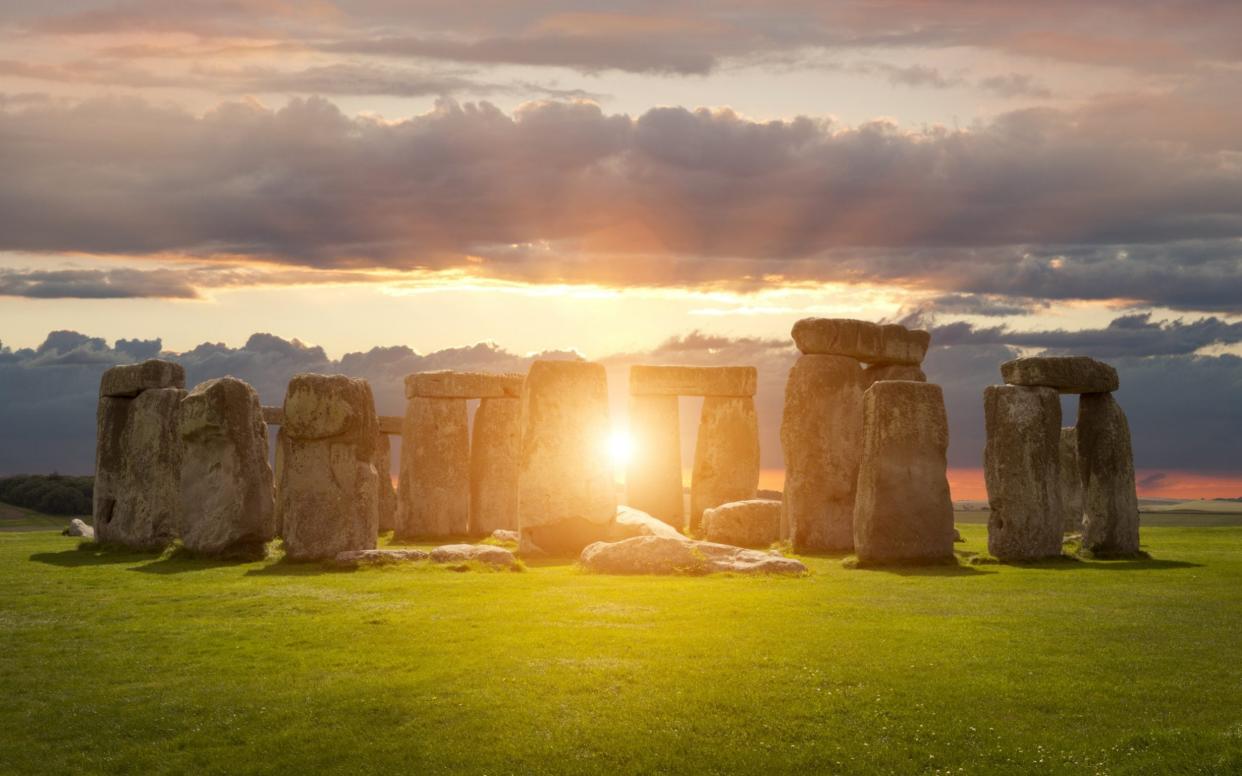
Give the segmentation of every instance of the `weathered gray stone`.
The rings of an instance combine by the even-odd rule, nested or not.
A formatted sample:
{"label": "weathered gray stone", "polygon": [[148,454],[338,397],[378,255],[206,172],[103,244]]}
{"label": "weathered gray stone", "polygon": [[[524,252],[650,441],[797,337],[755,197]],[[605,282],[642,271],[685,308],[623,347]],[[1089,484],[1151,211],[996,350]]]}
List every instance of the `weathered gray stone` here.
{"label": "weathered gray stone", "polygon": [[68,525],[62,532],[62,536],[79,537],[92,541],[95,539],[94,529],[84,521],[79,518],[73,518]]}
{"label": "weathered gray stone", "polygon": [[473,561],[504,568],[516,568],[517,564],[516,557],[509,550],[493,545],[450,544],[438,547],[431,551],[430,557],[433,563],[463,563]]}
{"label": "weathered gray stone", "polygon": [[178,388],[144,389],[133,399],[104,397],[99,400],[98,413],[96,472],[92,521],[98,541],[141,550],[160,550],[175,538],[181,458],[181,444],[177,432],[179,404],[186,391]]}
{"label": "weathered gray stone", "polygon": [[490,535],[491,538],[498,541],[517,544],[521,540],[518,531],[506,529],[495,529]]}
{"label": "weathered gray stone", "polygon": [[454,399],[499,398],[518,398],[521,394],[524,375],[509,373],[504,374],[445,370],[412,374],[406,377],[405,382],[407,399],[416,397]]}
{"label": "weathered gray stone", "polygon": [[864,369],[862,375],[862,384],[864,390],[877,381],[907,381],[926,382],[926,375],[920,367],[902,364],[875,364]]}
{"label": "weathered gray stone", "polygon": [[702,515],[705,510],[726,503],[756,498],[760,467],[757,415],[753,398],[725,397],[709,397],[704,400],[699,424],[691,486],[690,534],[699,534],[702,529]]}
{"label": "weathered gray stone", "polygon": [[1083,520],[1083,494],[1078,453],[1077,430],[1074,426],[1060,428],[1060,494],[1063,513],[1062,530],[1067,533],[1075,533],[1082,530]]}
{"label": "weathered gray stone", "polygon": [[740,548],[716,543],[655,536],[639,536],[616,542],[596,542],[583,549],[580,560],[583,566],[594,572],[612,574],[698,575],[719,572],[746,574],[803,574],[808,570],[801,562],[772,553]]}
{"label": "weathered gray stone", "polygon": [[685,526],[685,512],[681,457],[679,399],[676,395],[630,396],[629,405],[630,431],[636,452],[628,462],[626,482],[626,501],[635,508],[654,516],[678,529]]}
{"label": "weathered gray stone", "polygon": [[269,425],[283,425],[284,419],[284,411],[283,406],[279,407],[273,406],[262,406],[263,421]]}
{"label": "weathered gray stone", "polygon": [[293,560],[331,559],[343,551],[375,549],[378,530],[378,473],[374,464],[375,444],[378,428],[370,386],[365,380],[337,376],[298,374],[289,382],[284,409],[286,422],[278,435],[277,465],[277,519],[284,542],[286,557]]}
{"label": "weathered gray stone", "polygon": [[850,319],[807,318],[796,322],[792,330],[792,336],[798,349],[805,354],[846,356],[871,364],[905,364],[917,366],[921,364],[930,343],[930,336],[927,331],[911,330],[896,324],[883,325]]}
{"label": "weathered gray stone", "polygon": [[334,438],[351,435],[373,446],[378,427],[370,387],[365,380],[348,378],[342,375],[302,373],[293,376],[288,385],[283,407],[283,427],[291,438],[303,441]]}
{"label": "weathered gray stone", "polygon": [[470,508],[470,441],[466,399],[426,398],[417,396],[408,400],[401,449],[397,536],[401,538],[461,536],[468,532]]}
{"label": "weathered gray stone", "polygon": [[240,554],[262,554],[264,545],[276,536],[273,472],[268,462],[267,430],[257,392],[250,385],[231,376],[202,382],[181,400],[178,430],[182,445],[182,460],[180,473],[178,527],[183,545],[192,552],[208,555]]}
{"label": "weathered gray stone", "polygon": [[377,498],[378,530],[380,534],[396,530],[397,502],[397,495],[393,484],[391,471],[391,445],[389,436],[381,430],[377,435],[374,460],[377,473]]}
{"label": "weathered gray stone", "polygon": [[120,365],[107,369],[102,376],[100,386],[100,397],[133,398],[145,390],[173,388],[179,389],[185,387],[185,374],[184,367],[177,363],[159,359],[149,359],[139,363]]}
{"label": "weathered gray stone", "polygon": [[947,478],[948,425],[941,386],[915,381],[881,381],[872,385],[864,394],[864,439],[853,525],[855,552],[861,564],[910,563],[934,563],[952,561],[955,534],[953,508]]}
{"label": "weathered gray stone", "polygon": [[649,535],[688,540],[677,529],[651,515],[628,506],[623,505],[618,507],[614,520],[601,540],[611,542],[639,536]]}
{"label": "weathered gray stone", "polygon": [[1102,556],[1131,556],[1139,553],[1139,516],[1130,433],[1125,413],[1110,393],[1084,394],[1080,399],[1077,423],[1078,447],[1084,509],[1081,547],[1087,552]]}
{"label": "weathered gray stone", "polygon": [[518,525],[518,481],[521,450],[521,401],[517,398],[483,398],[475,415],[472,433],[470,475],[469,532],[472,535],[487,535],[498,529],[516,529]]}
{"label": "weathered gray stone", "polygon": [[1001,365],[1001,373],[1005,383],[1013,385],[1051,387],[1062,393],[1102,393],[1116,391],[1119,386],[1118,374],[1112,366],[1086,356],[1041,356],[1015,359]]}
{"label": "weathered gray stone", "polygon": [[630,368],[630,395],[635,396],[651,395],[656,396],[691,396],[754,397],[757,385],[757,370],[750,366],[725,366],[635,365]]}
{"label": "weathered gray stone", "polygon": [[524,385],[522,400],[523,428],[519,483],[519,526],[523,537],[551,554],[574,553],[605,534],[616,513],[617,491],[607,445],[610,429],[606,374],[602,365],[588,362],[539,360],[533,363]]}
{"label": "weathered gray stone", "polygon": [[383,434],[388,435],[400,435],[402,432],[402,427],[404,423],[404,416],[390,416],[380,415],[378,418],[379,431]]}
{"label": "weathered gray stone", "polygon": [[723,504],[705,511],[703,520],[705,539],[710,542],[747,547],[766,547],[779,540],[782,505],[781,501],[765,499],[751,499]]}
{"label": "weathered gray stone", "polygon": [[414,549],[400,549],[390,548],[347,551],[339,553],[333,558],[333,565],[344,568],[356,568],[362,566],[375,566],[392,565],[427,560],[431,555],[426,551]]}
{"label": "weathered gray stone", "polygon": [[1061,554],[1063,513],[1061,508],[1059,460],[1061,410],[1057,391],[1050,387],[988,386],[984,391],[985,421],[987,439],[984,458],[985,478],[989,500],[988,547],[991,554],[1003,561],[1028,561],[1057,556]]}
{"label": "weathered gray stone", "polygon": [[853,549],[853,515],[858,469],[862,454],[863,410],[862,370],[857,360],[845,356],[803,355],[795,362],[787,380],[781,434],[786,477],[783,497],[788,536],[798,550],[847,552]]}

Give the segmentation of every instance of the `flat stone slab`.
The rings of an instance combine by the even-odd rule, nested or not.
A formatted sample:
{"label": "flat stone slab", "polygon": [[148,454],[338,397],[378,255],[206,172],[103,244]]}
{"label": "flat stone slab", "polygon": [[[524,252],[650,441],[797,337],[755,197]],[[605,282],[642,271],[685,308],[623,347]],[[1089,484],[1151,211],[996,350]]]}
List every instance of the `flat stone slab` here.
{"label": "flat stone slab", "polygon": [[284,421],[284,411],[283,407],[271,406],[262,406],[262,415],[264,423],[271,425],[283,425]]}
{"label": "flat stone slab", "polygon": [[773,553],[702,541],[689,541],[657,536],[639,536],[616,542],[597,542],[587,546],[581,554],[580,563],[590,571],[611,574],[697,575],[721,572],[745,574],[770,574],[799,575],[807,572],[806,567],[799,561]]}
{"label": "flat stone slab", "polygon": [[712,542],[749,547],[766,547],[779,539],[782,508],[782,502],[778,500],[753,499],[728,503],[706,510],[702,519],[706,539]]}
{"label": "flat stone slab", "polygon": [[690,540],[672,526],[657,518],[643,511],[624,505],[619,505],[613,522],[609,527],[603,541],[618,541],[638,536],[657,536],[685,541]]}
{"label": "flat stone slab", "polygon": [[487,398],[520,398],[524,376],[516,373],[488,373],[444,370],[411,374],[405,378],[405,388],[406,398],[462,398],[466,399]]}
{"label": "flat stone slab", "polygon": [[1011,385],[1053,388],[1063,394],[1109,393],[1119,389],[1119,378],[1115,369],[1108,364],[1086,356],[1063,356],[1059,357],[1031,357],[1015,359],[1002,364],[1001,371],[1004,382]]}
{"label": "flat stone slab", "polygon": [[337,554],[333,560],[335,566],[346,567],[394,565],[407,562],[425,561],[431,556],[427,551],[413,549],[368,549],[364,550],[345,551]]}
{"label": "flat stone slab", "polygon": [[869,364],[901,364],[918,366],[922,363],[930,343],[930,333],[920,330],[911,330],[896,324],[880,324],[850,319],[806,318],[795,323],[791,333],[797,347],[804,354],[847,356]]}
{"label": "flat stone slab", "polygon": [[437,563],[460,563],[475,561],[498,567],[514,568],[517,564],[516,557],[507,549],[493,545],[450,544],[441,546],[432,550],[430,554],[431,561]]}
{"label": "flat stone slab", "polygon": [[404,418],[401,416],[386,416],[378,415],[379,433],[387,435],[401,435]]}
{"label": "flat stone slab", "polygon": [[753,397],[757,387],[757,371],[755,367],[743,366],[714,367],[670,365],[633,365],[630,370],[630,395]]}
{"label": "flat stone slab", "polygon": [[139,363],[115,366],[105,370],[100,383],[100,397],[131,398],[146,390],[168,388],[185,388],[185,370],[181,364],[159,359],[150,359]]}

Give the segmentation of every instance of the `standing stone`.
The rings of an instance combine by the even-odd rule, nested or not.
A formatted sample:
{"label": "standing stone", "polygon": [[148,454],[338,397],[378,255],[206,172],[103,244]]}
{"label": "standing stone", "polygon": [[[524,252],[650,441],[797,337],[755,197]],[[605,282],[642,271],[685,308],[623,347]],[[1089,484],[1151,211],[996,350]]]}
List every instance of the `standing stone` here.
{"label": "standing stone", "polygon": [[863,389],[870,387],[873,383],[881,381],[907,381],[926,382],[926,375],[920,367],[902,364],[876,364],[866,368],[863,372]]}
{"label": "standing stone", "polygon": [[691,486],[691,507],[688,530],[695,535],[701,533],[703,511],[730,502],[754,499],[757,494],[760,465],[757,415],[752,397],[719,397],[711,396],[704,399],[698,432]]}
{"label": "standing stone", "polygon": [[400,538],[462,536],[468,532],[470,487],[470,441],[466,398],[427,398],[416,396],[409,399],[403,427],[399,495],[400,501],[397,534]]}
{"label": "standing stone", "polygon": [[872,385],[864,394],[864,441],[853,527],[856,554],[861,563],[932,563],[952,561],[955,535],[953,508],[947,478],[948,425],[941,386],[915,381],[880,381]]}
{"label": "standing stone", "polygon": [[178,523],[181,540],[188,550],[206,555],[263,555],[264,545],[276,536],[273,472],[269,464],[267,435],[258,394],[249,384],[230,376],[203,382],[181,400],[178,429],[182,444]]}
{"label": "standing stone", "polygon": [[393,485],[391,474],[391,448],[389,435],[381,431],[376,437],[375,458],[378,492],[377,496],[378,526],[378,532],[382,534],[396,529],[397,495]]}
{"label": "standing stone", "polygon": [[371,389],[367,381],[339,375],[296,374],[289,383],[284,404],[284,424],[279,435],[277,513],[287,557],[293,560],[330,559],[342,552],[375,548],[378,529],[378,474],[374,465],[375,443],[378,426]]}
{"label": "standing stone", "polygon": [[531,543],[550,553],[577,553],[588,544],[604,537],[616,513],[617,492],[612,465],[606,446],[610,430],[606,375],[603,365],[588,362],[539,360],[533,363],[522,390],[522,441],[519,483],[519,526],[523,543]]}
{"label": "standing stone", "polygon": [[185,388],[185,371],[181,364],[159,359],[149,359],[140,363],[120,365],[107,369],[101,377],[100,397],[125,398],[134,398],[145,390],[169,388]]}
{"label": "standing stone", "polygon": [[160,550],[175,539],[181,457],[181,446],[177,431],[179,404],[186,391],[178,387],[144,389],[133,398],[101,397],[98,404],[96,476],[93,500],[93,523],[97,541],[145,551]]}
{"label": "standing stone", "polygon": [[1083,523],[1083,496],[1080,465],[1079,461],[1077,428],[1073,426],[1060,428],[1060,492],[1063,515],[1062,530],[1067,533],[1075,533],[1081,531]]}
{"label": "standing stone", "polygon": [[1085,394],[1080,397],[1077,425],[1079,459],[1084,507],[1081,545],[1084,551],[1103,556],[1126,556],[1139,554],[1139,517],[1130,434],[1127,419],[1121,407],[1110,393]]}
{"label": "standing stone", "polygon": [[1058,392],[1054,388],[993,385],[984,391],[985,421],[987,439],[984,456],[985,478],[989,499],[988,547],[992,555],[1004,561],[1028,561],[1061,555],[1063,513],[1060,500],[1060,430],[1061,412]]}
{"label": "standing stone", "polygon": [[786,476],[784,491],[784,517],[789,537],[797,550],[849,551],[853,549],[853,518],[858,469],[862,454],[863,406],[862,370],[858,361],[849,357],[825,355],[803,355],[795,363],[787,380],[781,434]]}
{"label": "standing stone", "polygon": [[470,481],[470,502],[469,533],[476,536],[487,536],[498,530],[515,530],[518,526],[518,481],[521,446],[521,398],[483,398],[474,418],[469,477]]}
{"label": "standing stone", "polygon": [[634,443],[635,452],[628,464],[626,483],[626,499],[628,504],[680,530],[685,527],[685,511],[680,442],[679,399],[677,395],[631,395],[629,405],[630,432]]}

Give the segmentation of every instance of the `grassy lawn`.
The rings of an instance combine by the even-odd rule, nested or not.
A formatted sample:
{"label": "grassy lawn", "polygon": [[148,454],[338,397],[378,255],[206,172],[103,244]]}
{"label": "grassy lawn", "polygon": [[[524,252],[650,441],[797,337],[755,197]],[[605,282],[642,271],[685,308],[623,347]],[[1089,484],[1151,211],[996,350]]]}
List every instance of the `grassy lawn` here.
{"label": "grassy lawn", "polygon": [[[587,575],[566,564],[533,565],[526,572],[453,572],[437,566],[340,572],[274,562],[231,564],[75,549],[78,541],[47,531],[0,532],[0,773],[674,773],[1242,773],[1242,527],[1145,527],[1144,543],[1154,560],[897,571],[845,570],[837,558],[808,558],[813,574],[803,578],[630,578]],[[963,523],[967,551],[983,551],[985,527]]]}

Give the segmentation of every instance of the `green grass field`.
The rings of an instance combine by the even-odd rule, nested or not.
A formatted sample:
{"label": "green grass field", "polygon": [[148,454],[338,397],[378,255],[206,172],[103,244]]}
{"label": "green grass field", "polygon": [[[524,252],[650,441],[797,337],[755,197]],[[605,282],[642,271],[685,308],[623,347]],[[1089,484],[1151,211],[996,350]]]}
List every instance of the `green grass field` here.
{"label": "green grass field", "polygon": [[[813,574],[802,578],[672,578],[595,576],[563,563],[535,564],[522,573],[414,567],[342,572],[276,562],[232,564],[77,549],[77,541],[46,530],[0,531],[0,772],[8,773],[695,773],[1075,773],[1143,774],[1242,773],[1242,526],[1144,528],[1150,561],[1068,562],[1022,567],[987,565],[900,571],[846,570],[838,558],[808,558]],[[983,551],[984,526],[964,523],[965,551]]]}

